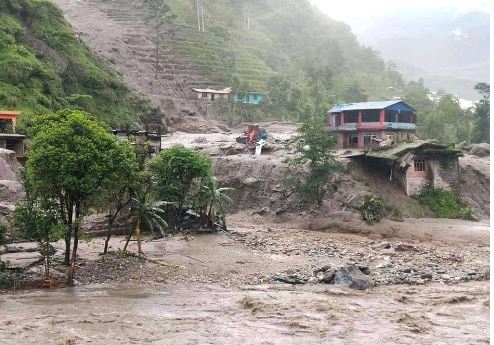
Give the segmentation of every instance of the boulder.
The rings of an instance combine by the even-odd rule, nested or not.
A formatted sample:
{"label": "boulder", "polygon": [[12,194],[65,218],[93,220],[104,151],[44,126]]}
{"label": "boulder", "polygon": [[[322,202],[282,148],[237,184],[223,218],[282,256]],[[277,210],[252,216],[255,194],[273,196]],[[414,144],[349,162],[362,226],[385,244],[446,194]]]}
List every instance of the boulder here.
{"label": "boulder", "polygon": [[399,243],[394,246],[394,251],[399,252],[418,252],[418,249],[414,246],[409,244],[403,243]]}
{"label": "boulder", "polygon": [[0,255],[0,261],[7,262],[9,268],[14,269],[24,269],[37,264],[42,261],[42,257],[40,253],[36,251],[37,252],[17,252],[4,254]]}
{"label": "boulder", "polygon": [[335,284],[340,284],[345,285],[353,289],[364,290],[372,286],[372,282],[370,278],[365,275],[356,265],[351,264],[347,265],[341,267],[334,275],[334,279],[333,280]]}
{"label": "boulder", "polygon": [[485,143],[481,143],[479,144],[475,144],[471,145],[470,154],[473,155],[480,157],[485,157],[490,155],[490,148],[489,144]]}
{"label": "boulder", "polygon": [[301,275],[292,270],[288,270],[277,274],[272,278],[276,281],[282,282],[283,283],[295,285],[296,284],[306,284],[309,280],[309,278]]}
{"label": "boulder", "polygon": [[334,277],[336,270],[331,268],[332,267],[328,265],[314,271],[314,275],[317,279],[318,282],[323,283],[329,284],[333,283]]}

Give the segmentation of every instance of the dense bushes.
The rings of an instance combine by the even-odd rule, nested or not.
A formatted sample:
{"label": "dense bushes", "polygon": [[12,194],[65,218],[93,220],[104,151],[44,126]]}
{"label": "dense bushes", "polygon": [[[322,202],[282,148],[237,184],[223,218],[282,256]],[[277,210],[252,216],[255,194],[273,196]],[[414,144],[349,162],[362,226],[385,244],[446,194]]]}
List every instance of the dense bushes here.
{"label": "dense bushes", "polygon": [[361,213],[362,219],[368,223],[368,224],[372,224],[381,220],[385,214],[385,206],[384,201],[382,197],[377,195],[365,195],[363,204],[361,208]]}
{"label": "dense bushes", "polygon": [[478,217],[473,209],[464,205],[459,197],[456,193],[443,189],[430,189],[419,193],[416,197],[421,203],[430,207],[437,217],[442,218],[461,219],[478,221]]}

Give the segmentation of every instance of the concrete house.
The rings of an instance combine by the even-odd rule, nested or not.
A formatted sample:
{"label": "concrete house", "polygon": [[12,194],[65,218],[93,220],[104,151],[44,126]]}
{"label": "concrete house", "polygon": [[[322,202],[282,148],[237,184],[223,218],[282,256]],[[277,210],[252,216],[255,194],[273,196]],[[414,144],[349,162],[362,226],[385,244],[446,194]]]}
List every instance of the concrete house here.
{"label": "concrete house", "polygon": [[156,132],[146,131],[142,130],[124,129],[115,129],[111,131],[118,139],[122,141],[130,141],[138,145],[143,147],[147,147],[148,155],[153,156],[157,154],[161,151],[161,135],[160,131]]}
{"label": "concrete house", "polygon": [[14,151],[17,159],[21,161],[24,159],[25,153],[25,141],[27,137],[23,135],[15,133],[17,118],[20,114],[20,112],[14,111],[0,111],[0,148],[12,151]]}
{"label": "concrete house", "polygon": [[414,109],[402,101],[398,100],[392,101],[367,102],[344,104],[336,104],[328,113],[328,128],[337,135],[337,148],[341,149],[350,148],[364,149],[369,147],[373,139],[383,139],[390,138],[396,141],[415,138],[416,120],[416,113]]}
{"label": "concrete house", "polygon": [[194,94],[194,98],[199,99],[197,100],[212,101],[217,101],[219,100],[228,101],[231,90],[230,88],[220,89],[218,90],[209,88],[203,89],[196,88],[192,88],[192,90]]}
{"label": "concrete house", "polygon": [[357,159],[368,166],[373,166],[376,173],[385,174],[391,182],[397,182],[403,189],[407,195],[413,195],[429,188],[455,189],[458,185],[460,180],[460,171],[458,157],[461,156],[461,151],[456,149],[451,149],[445,146],[432,141],[421,141],[417,140],[412,142],[393,145],[385,148],[376,148],[364,153],[348,156],[348,158]]}
{"label": "concrete house", "polygon": [[261,93],[255,92],[237,92],[233,94],[232,98],[232,102],[236,103],[254,105],[259,105],[266,101],[267,100],[267,96]]}

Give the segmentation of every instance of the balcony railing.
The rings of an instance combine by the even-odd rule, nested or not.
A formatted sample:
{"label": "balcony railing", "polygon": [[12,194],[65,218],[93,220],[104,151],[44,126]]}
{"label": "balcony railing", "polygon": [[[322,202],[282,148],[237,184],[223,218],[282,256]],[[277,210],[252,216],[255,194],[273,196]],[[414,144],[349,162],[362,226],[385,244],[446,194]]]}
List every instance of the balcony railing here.
{"label": "balcony railing", "polygon": [[363,129],[383,129],[381,130],[389,129],[394,130],[392,129],[401,130],[416,130],[416,123],[392,122],[383,122],[385,123],[377,122],[362,122],[360,123],[345,123],[342,125],[333,126],[329,126],[329,129],[336,131],[341,130],[345,131]]}

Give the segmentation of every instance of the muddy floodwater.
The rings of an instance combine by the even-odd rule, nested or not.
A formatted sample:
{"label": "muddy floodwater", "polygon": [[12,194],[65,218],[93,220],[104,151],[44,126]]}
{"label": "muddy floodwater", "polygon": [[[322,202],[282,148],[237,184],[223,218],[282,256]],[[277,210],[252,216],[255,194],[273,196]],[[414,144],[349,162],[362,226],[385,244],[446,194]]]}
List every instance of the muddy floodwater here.
{"label": "muddy floodwater", "polygon": [[2,315],[0,323],[0,342],[7,345],[30,344],[269,344],[487,344],[489,340],[489,317],[488,282],[469,282],[456,285],[430,284],[423,286],[388,286],[361,292],[337,286],[312,286],[262,285],[231,289],[214,285],[175,284],[157,287],[143,287],[136,284],[112,285],[96,285],[47,291],[20,292],[0,295],[0,308]]}

